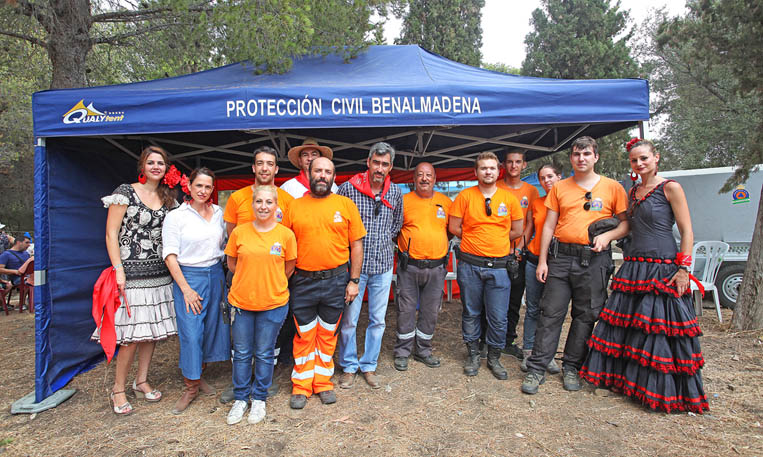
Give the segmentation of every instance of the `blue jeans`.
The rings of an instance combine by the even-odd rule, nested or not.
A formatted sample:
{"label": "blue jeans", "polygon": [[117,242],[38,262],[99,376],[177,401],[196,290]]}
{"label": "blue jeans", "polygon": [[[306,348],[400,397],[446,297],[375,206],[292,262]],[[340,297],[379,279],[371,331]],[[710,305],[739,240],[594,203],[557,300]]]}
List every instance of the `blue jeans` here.
{"label": "blue jeans", "polygon": [[536,273],[537,265],[527,260],[525,270],[525,295],[526,309],[523,327],[523,349],[528,350],[532,350],[534,343],[538,317],[540,313],[540,302],[544,287],[544,283],[539,282],[536,277]]}
{"label": "blue jeans", "polygon": [[462,333],[465,343],[478,342],[481,332],[481,315],[484,311],[487,321],[486,341],[488,346],[493,347],[503,348],[506,342],[507,316],[511,283],[506,268],[492,268],[475,266],[459,260],[457,268],[457,280],[460,290],[462,305]]}
{"label": "blue jeans", "polygon": [[[375,371],[385,328],[385,319],[392,277],[392,268],[385,273],[369,275],[365,274],[360,274],[359,294],[345,310],[342,320],[339,347],[339,363],[342,367],[344,372],[355,373],[359,369],[363,372]],[[368,288],[369,325],[366,331],[364,353],[362,357],[358,360],[356,337],[357,326],[366,287]]]}
{"label": "blue jeans", "polygon": [[201,379],[202,363],[230,360],[230,327],[222,321],[220,304],[224,291],[224,277],[222,264],[218,263],[209,267],[195,267],[181,266],[182,273],[189,285],[202,299],[202,311],[196,315],[191,312],[186,311],[184,296],[177,283],[173,283],[173,294],[178,334],[180,346],[179,367],[184,377],[193,380]]}
{"label": "blue jeans", "polygon": [[[233,307],[232,312],[233,360],[233,382],[235,399],[247,401],[250,396],[254,399],[265,401],[267,397],[267,389],[271,386],[274,363],[274,349],[277,336],[288,312],[288,306],[285,305],[266,311],[248,311]],[[253,356],[255,360],[254,379],[252,383],[252,360]]]}

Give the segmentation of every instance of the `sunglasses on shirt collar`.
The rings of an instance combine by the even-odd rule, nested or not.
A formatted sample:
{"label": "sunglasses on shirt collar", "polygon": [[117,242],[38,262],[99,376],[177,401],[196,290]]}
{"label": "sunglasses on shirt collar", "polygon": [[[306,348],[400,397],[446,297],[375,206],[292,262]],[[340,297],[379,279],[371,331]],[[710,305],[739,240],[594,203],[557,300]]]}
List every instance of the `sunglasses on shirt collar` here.
{"label": "sunglasses on shirt collar", "polygon": [[374,197],[375,204],[374,202],[374,216],[378,216],[380,214],[382,203],[381,196],[382,195],[378,194]]}
{"label": "sunglasses on shirt collar", "polygon": [[589,211],[591,207],[592,193],[589,191],[585,193],[584,197],[586,201],[583,206],[584,211]]}
{"label": "sunglasses on shirt collar", "polygon": [[486,198],[485,201],[485,209],[487,217],[492,215],[492,210],[490,205],[491,203],[491,198]]}

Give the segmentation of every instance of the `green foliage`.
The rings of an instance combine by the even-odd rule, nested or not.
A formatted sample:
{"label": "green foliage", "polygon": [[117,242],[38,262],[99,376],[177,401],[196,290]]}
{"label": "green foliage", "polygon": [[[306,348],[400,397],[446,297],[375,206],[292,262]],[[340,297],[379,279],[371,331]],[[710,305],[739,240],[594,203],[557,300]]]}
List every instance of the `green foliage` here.
{"label": "green foliage", "polygon": [[510,74],[519,75],[521,70],[518,68],[512,67],[506,64],[502,63],[483,63],[482,68],[493,71]]}
{"label": "green foliage", "polygon": [[692,166],[703,162],[706,166],[739,164],[739,169],[725,185],[722,191],[727,191],[748,178],[750,170],[757,164],[763,163],[763,116],[759,107],[763,96],[763,76],[760,70],[763,66],[763,4],[755,0],[692,0],[687,3],[690,13],[684,17],[662,20],[654,33],[656,54],[665,70],[655,69],[657,88],[666,100],[660,107],[667,113],[670,130],[666,130],[665,147],[675,153],[688,153],[687,162]]}
{"label": "green foliage", "polygon": [[404,20],[400,37],[395,40],[395,44],[417,44],[423,48],[454,61],[474,66],[479,66],[481,62],[482,31],[481,26],[481,11],[484,5],[484,0],[441,0],[436,2],[424,0],[408,0],[408,9],[404,16]]}
{"label": "green foliage", "polygon": [[[632,55],[628,42],[634,31],[627,26],[628,12],[619,10],[619,1],[613,7],[608,0],[541,0],[542,8],[536,9],[532,14],[531,24],[534,29],[525,38],[527,53],[521,69],[521,75],[565,79],[597,79],[638,77],[640,70]],[[627,132],[619,132],[598,140],[600,158],[596,168],[598,172],[621,180],[630,171],[624,147],[630,136]],[[566,151],[555,155],[551,160],[569,173],[570,166]]]}

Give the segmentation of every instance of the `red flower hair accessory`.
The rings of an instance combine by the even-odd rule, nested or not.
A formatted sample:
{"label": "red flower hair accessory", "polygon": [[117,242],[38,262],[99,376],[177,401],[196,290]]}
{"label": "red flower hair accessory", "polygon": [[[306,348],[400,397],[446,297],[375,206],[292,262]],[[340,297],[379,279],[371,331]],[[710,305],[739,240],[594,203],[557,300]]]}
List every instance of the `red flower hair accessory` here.
{"label": "red flower hair accessory", "polygon": [[167,185],[168,187],[173,188],[181,181],[181,174],[177,168],[173,164],[166,173],[163,179],[163,183]]}
{"label": "red flower hair accessory", "polygon": [[180,180],[181,190],[185,193],[190,195],[190,191],[189,187],[190,181],[189,183],[189,178],[187,175],[183,174]]}
{"label": "red flower hair accessory", "polygon": [[632,138],[626,145],[626,151],[629,152],[630,152],[633,146],[639,142],[643,140],[639,138]]}

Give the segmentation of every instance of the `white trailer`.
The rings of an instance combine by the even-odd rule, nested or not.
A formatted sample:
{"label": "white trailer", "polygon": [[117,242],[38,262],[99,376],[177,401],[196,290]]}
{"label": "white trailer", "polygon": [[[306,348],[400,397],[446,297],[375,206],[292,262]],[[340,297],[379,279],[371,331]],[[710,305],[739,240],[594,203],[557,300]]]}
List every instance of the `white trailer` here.
{"label": "white trailer", "polygon": [[730,245],[729,253],[725,256],[715,284],[718,289],[721,303],[725,307],[734,308],[738,295],[750,247],[763,185],[763,164],[757,167],[745,184],[729,192],[719,194],[718,192],[734,171],[735,167],[727,167],[659,172],[660,176],[672,179],[680,183],[686,195],[691,216],[695,242],[712,240],[723,241]]}

